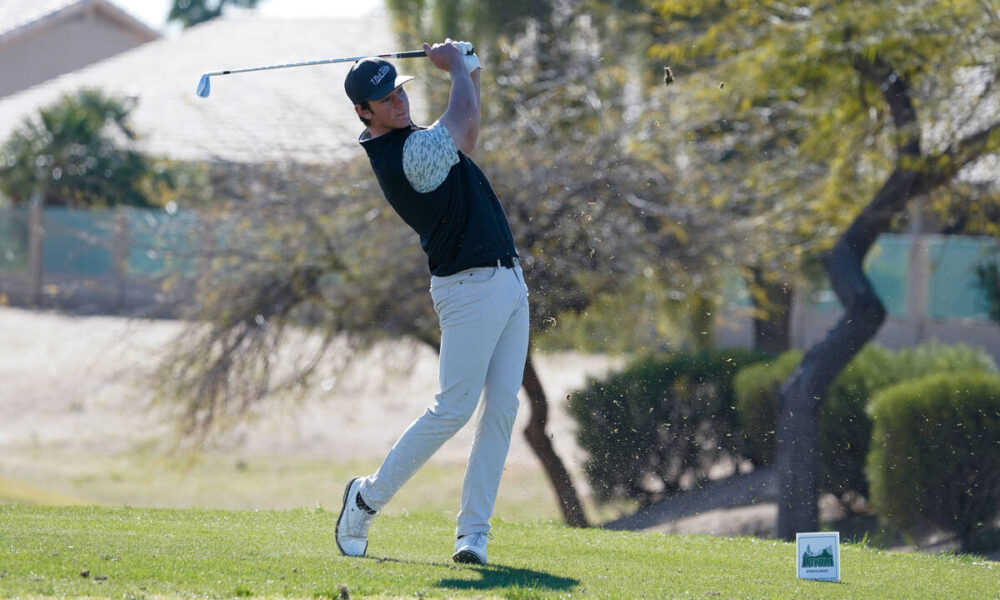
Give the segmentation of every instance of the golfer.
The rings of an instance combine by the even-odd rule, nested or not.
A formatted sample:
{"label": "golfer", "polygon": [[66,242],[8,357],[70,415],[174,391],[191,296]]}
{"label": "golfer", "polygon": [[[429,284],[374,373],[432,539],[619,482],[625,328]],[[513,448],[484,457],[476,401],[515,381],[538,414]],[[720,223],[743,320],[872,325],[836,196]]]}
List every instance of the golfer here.
{"label": "golfer", "polygon": [[463,484],[453,557],[454,562],[485,564],[490,520],[511,438],[528,346],[529,316],[527,292],[510,228],[500,202],[483,173],[468,156],[476,146],[480,122],[480,64],[469,43],[448,41],[423,48],[432,64],[450,75],[451,89],[447,108],[438,120],[426,128],[412,124],[404,84],[413,77],[398,76],[392,63],[372,57],[355,62],[345,80],[345,91],[366,128],[359,140],[367,154],[384,195],[396,212],[418,235],[431,272],[430,292],[441,329],[439,379],[440,391],[425,412],[411,424],[388,453],[376,473],[349,481],[335,531],[338,547],[345,556],[364,556],[371,522],[407,480],[471,418],[483,398]]}

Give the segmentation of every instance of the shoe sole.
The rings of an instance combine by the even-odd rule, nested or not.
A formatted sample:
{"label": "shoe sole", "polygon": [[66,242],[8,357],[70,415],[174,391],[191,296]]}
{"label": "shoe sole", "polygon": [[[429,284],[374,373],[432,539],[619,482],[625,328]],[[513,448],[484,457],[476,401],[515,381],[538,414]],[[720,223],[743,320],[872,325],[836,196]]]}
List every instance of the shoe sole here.
{"label": "shoe sole", "polygon": [[[342,508],[338,518],[335,530],[335,541],[340,552],[345,556],[353,556],[355,555],[350,555],[344,550],[339,541],[339,530],[342,518],[346,513],[347,503],[351,488],[353,485],[360,477],[355,477],[349,481],[345,489],[344,495],[342,503]],[[367,542],[365,548],[360,556],[365,556],[367,549]]]}
{"label": "shoe sole", "polygon": [[478,555],[471,551],[467,550],[463,550],[454,554],[452,558],[455,563],[485,565],[486,563]]}

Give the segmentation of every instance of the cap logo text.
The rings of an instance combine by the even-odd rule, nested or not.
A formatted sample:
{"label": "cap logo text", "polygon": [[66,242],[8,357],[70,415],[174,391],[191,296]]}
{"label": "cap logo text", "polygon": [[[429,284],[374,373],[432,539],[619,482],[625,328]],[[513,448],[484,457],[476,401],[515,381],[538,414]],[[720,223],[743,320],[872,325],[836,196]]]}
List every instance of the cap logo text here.
{"label": "cap logo text", "polygon": [[378,85],[382,80],[389,72],[391,68],[389,65],[384,65],[379,68],[377,73],[370,79],[371,85]]}

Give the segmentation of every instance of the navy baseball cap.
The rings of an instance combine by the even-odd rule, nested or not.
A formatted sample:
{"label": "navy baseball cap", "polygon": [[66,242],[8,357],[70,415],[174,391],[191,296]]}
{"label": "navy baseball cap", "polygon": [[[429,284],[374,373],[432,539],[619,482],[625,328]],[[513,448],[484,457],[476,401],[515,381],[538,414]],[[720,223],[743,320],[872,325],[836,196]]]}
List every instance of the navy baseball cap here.
{"label": "navy baseball cap", "polygon": [[355,104],[381,99],[391,93],[393,89],[411,80],[413,76],[398,76],[395,67],[387,61],[379,58],[370,57],[356,61],[347,75],[345,81],[345,90],[350,100]]}

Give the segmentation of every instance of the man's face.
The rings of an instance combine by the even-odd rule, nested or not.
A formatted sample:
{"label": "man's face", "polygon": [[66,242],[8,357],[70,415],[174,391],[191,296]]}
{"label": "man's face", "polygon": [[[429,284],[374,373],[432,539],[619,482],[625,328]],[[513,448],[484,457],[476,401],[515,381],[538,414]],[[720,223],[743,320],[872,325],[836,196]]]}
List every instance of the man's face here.
{"label": "man's face", "polygon": [[374,137],[392,130],[404,128],[410,125],[409,105],[407,96],[403,87],[399,86],[385,97],[368,103],[370,110],[366,110],[359,105],[355,105],[356,112],[360,116],[370,120],[369,130]]}

